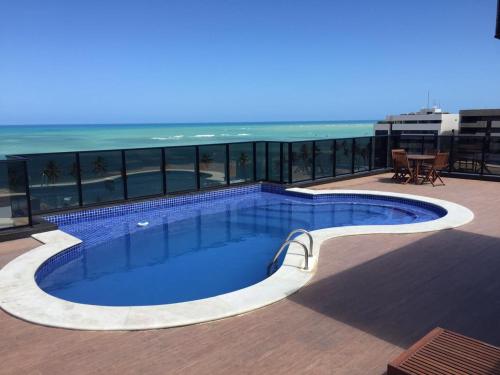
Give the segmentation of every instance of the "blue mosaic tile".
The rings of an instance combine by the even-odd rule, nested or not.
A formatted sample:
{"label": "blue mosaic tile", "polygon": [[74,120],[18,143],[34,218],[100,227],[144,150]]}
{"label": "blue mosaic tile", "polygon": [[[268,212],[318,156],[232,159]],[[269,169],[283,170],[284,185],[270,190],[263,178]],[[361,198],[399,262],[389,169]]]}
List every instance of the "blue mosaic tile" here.
{"label": "blue mosaic tile", "polygon": [[255,184],[196,193],[170,197],[148,200],[141,202],[120,204],[113,206],[84,210],[68,213],[47,216],[43,217],[48,221],[58,225],[63,225],[79,223],[96,219],[141,212],[149,211],[155,208],[171,208],[174,210],[182,210],[184,205],[188,204],[209,202],[215,199],[227,198],[239,195],[260,192],[260,191],[269,193],[280,194],[321,201],[351,201],[353,198],[367,200],[371,200],[375,202],[392,202],[396,201],[421,207],[432,211],[441,216],[446,215],[446,210],[436,205],[426,202],[403,198],[365,194],[331,194],[311,195],[299,192],[287,191],[286,188],[280,185],[262,183],[260,184]]}
{"label": "blue mosaic tile", "polygon": [[90,209],[67,213],[45,216],[44,219],[55,224],[60,225],[70,224],[93,219],[146,211],[156,208],[178,207],[186,204],[197,203],[222,198],[262,191],[261,188],[262,184],[248,185],[196,193],[148,200],[142,202],[118,204],[113,206]]}
{"label": "blue mosaic tile", "polygon": [[[124,232],[133,233],[142,229],[137,226],[138,222],[146,220],[153,226],[160,225],[167,225],[173,220],[178,220],[191,217],[196,213],[205,208],[213,213],[224,210],[224,200],[229,204],[234,201],[234,197],[239,196],[240,204],[245,205],[245,195],[260,192],[284,195],[293,198],[308,199],[316,201],[343,202],[350,202],[354,199],[361,204],[383,205],[392,202],[398,202],[431,211],[442,217],[446,214],[446,210],[436,205],[426,202],[403,198],[365,194],[331,194],[311,195],[298,192],[288,191],[283,187],[278,185],[262,183],[255,184],[171,197],[159,198],[141,202],[131,203],[55,215],[46,216],[45,219],[59,225],[63,231],[65,226],[78,225],[78,237],[84,242],[50,258],[40,267],[35,276],[37,281],[54,270],[72,261],[82,257],[85,253],[85,249],[106,241],[122,236]],[[115,224],[110,227],[109,218],[122,216],[127,215],[127,222],[120,222],[120,220],[111,220]],[[106,229],[96,232],[95,228],[101,225]],[[169,209],[167,213],[175,215],[165,215],[165,209]],[[218,205],[214,205],[214,200],[217,200]]]}

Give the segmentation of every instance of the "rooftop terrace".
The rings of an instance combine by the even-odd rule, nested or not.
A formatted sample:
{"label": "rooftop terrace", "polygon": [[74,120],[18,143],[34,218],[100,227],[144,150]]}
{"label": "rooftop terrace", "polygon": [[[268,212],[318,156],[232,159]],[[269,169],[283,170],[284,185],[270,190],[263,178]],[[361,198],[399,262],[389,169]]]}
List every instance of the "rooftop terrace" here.
{"label": "rooftop terrace", "polygon": [[[48,328],[27,323],[0,312],[2,373],[38,373],[47,374],[108,373],[189,374],[256,373],[271,372],[276,373],[383,374],[388,362],[433,328],[439,326],[500,346],[500,300],[498,296],[500,289],[500,228],[498,182],[446,178],[446,186],[433,188],[429,185],[402,185],[391,183],[390,173],[373,176],[315,186],[314,189],[333,188],[369,189],[408,193],[446,199],[469,207],[476,215],[474,221],[457,229],[431,233],[396,235],[375,235],[337,238],[327,242],[321,252],[318,270],[312,282],[294,295],[270,306],[244,315],[205,324],[170,329],[132,332],[88,332]],[[38,244],[33,239],[0,243],[0,266]]]}

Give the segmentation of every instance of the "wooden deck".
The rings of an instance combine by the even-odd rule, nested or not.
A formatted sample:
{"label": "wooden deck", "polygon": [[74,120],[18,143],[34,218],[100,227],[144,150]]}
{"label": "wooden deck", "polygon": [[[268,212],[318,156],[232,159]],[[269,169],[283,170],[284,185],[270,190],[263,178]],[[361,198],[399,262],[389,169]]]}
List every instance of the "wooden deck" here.
{"label": "wooden deck", "polygon": [[[375,235],[334,239],[324,244],[317,274],[312,283],[290,297],[273,305],[245,315],[205,324],[172,329],[138,332],[86,332],[47,328],[27,323],[0,312],[0,374],[7,374],[207,374],[384,374],[388,363],[432,329],[439,326],[499,346],[500,338],[500,183],[447,178],[445,187],[394,185],[387,174],[315,187],[370,189],[412,193],[447,199],[467,206],[477,215],[474,221],[459,229],[434,233],[403,235]],[[3,245],[0,249],[0,266],[30,246],[24,242],[24,249]]]}

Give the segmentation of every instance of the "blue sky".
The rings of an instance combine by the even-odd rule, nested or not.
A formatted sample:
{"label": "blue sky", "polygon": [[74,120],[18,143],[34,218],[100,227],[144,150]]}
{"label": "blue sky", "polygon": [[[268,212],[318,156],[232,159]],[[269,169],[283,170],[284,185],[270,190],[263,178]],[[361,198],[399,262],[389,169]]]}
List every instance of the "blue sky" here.
{"label": "blue sky", "polygon": [[229,0],[67,1],[4,1],[0,3],[0,124],[56,123],[183,122],[376,119],[388,114],[415,110],[425,105],[427,92],[447,110],[456,111],[461,108],[500,107],[500,41],[493,38],[497,0],[422,0],[416,1],[374,0]]}

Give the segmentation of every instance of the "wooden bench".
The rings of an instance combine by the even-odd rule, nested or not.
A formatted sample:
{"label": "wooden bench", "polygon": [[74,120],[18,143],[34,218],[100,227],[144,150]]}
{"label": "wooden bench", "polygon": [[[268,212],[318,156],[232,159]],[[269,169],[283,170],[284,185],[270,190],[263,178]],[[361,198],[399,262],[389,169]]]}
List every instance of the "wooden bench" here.
{"label": "wooden bench", "polygon": [[406,351],[388,364],[387,375],[418,375],[422,374],[429,375],[440,375],[449,374],[458,375],[473,374],[475,375],[490,374],[500,375],[500,348],[441,328],[435,328]]}

